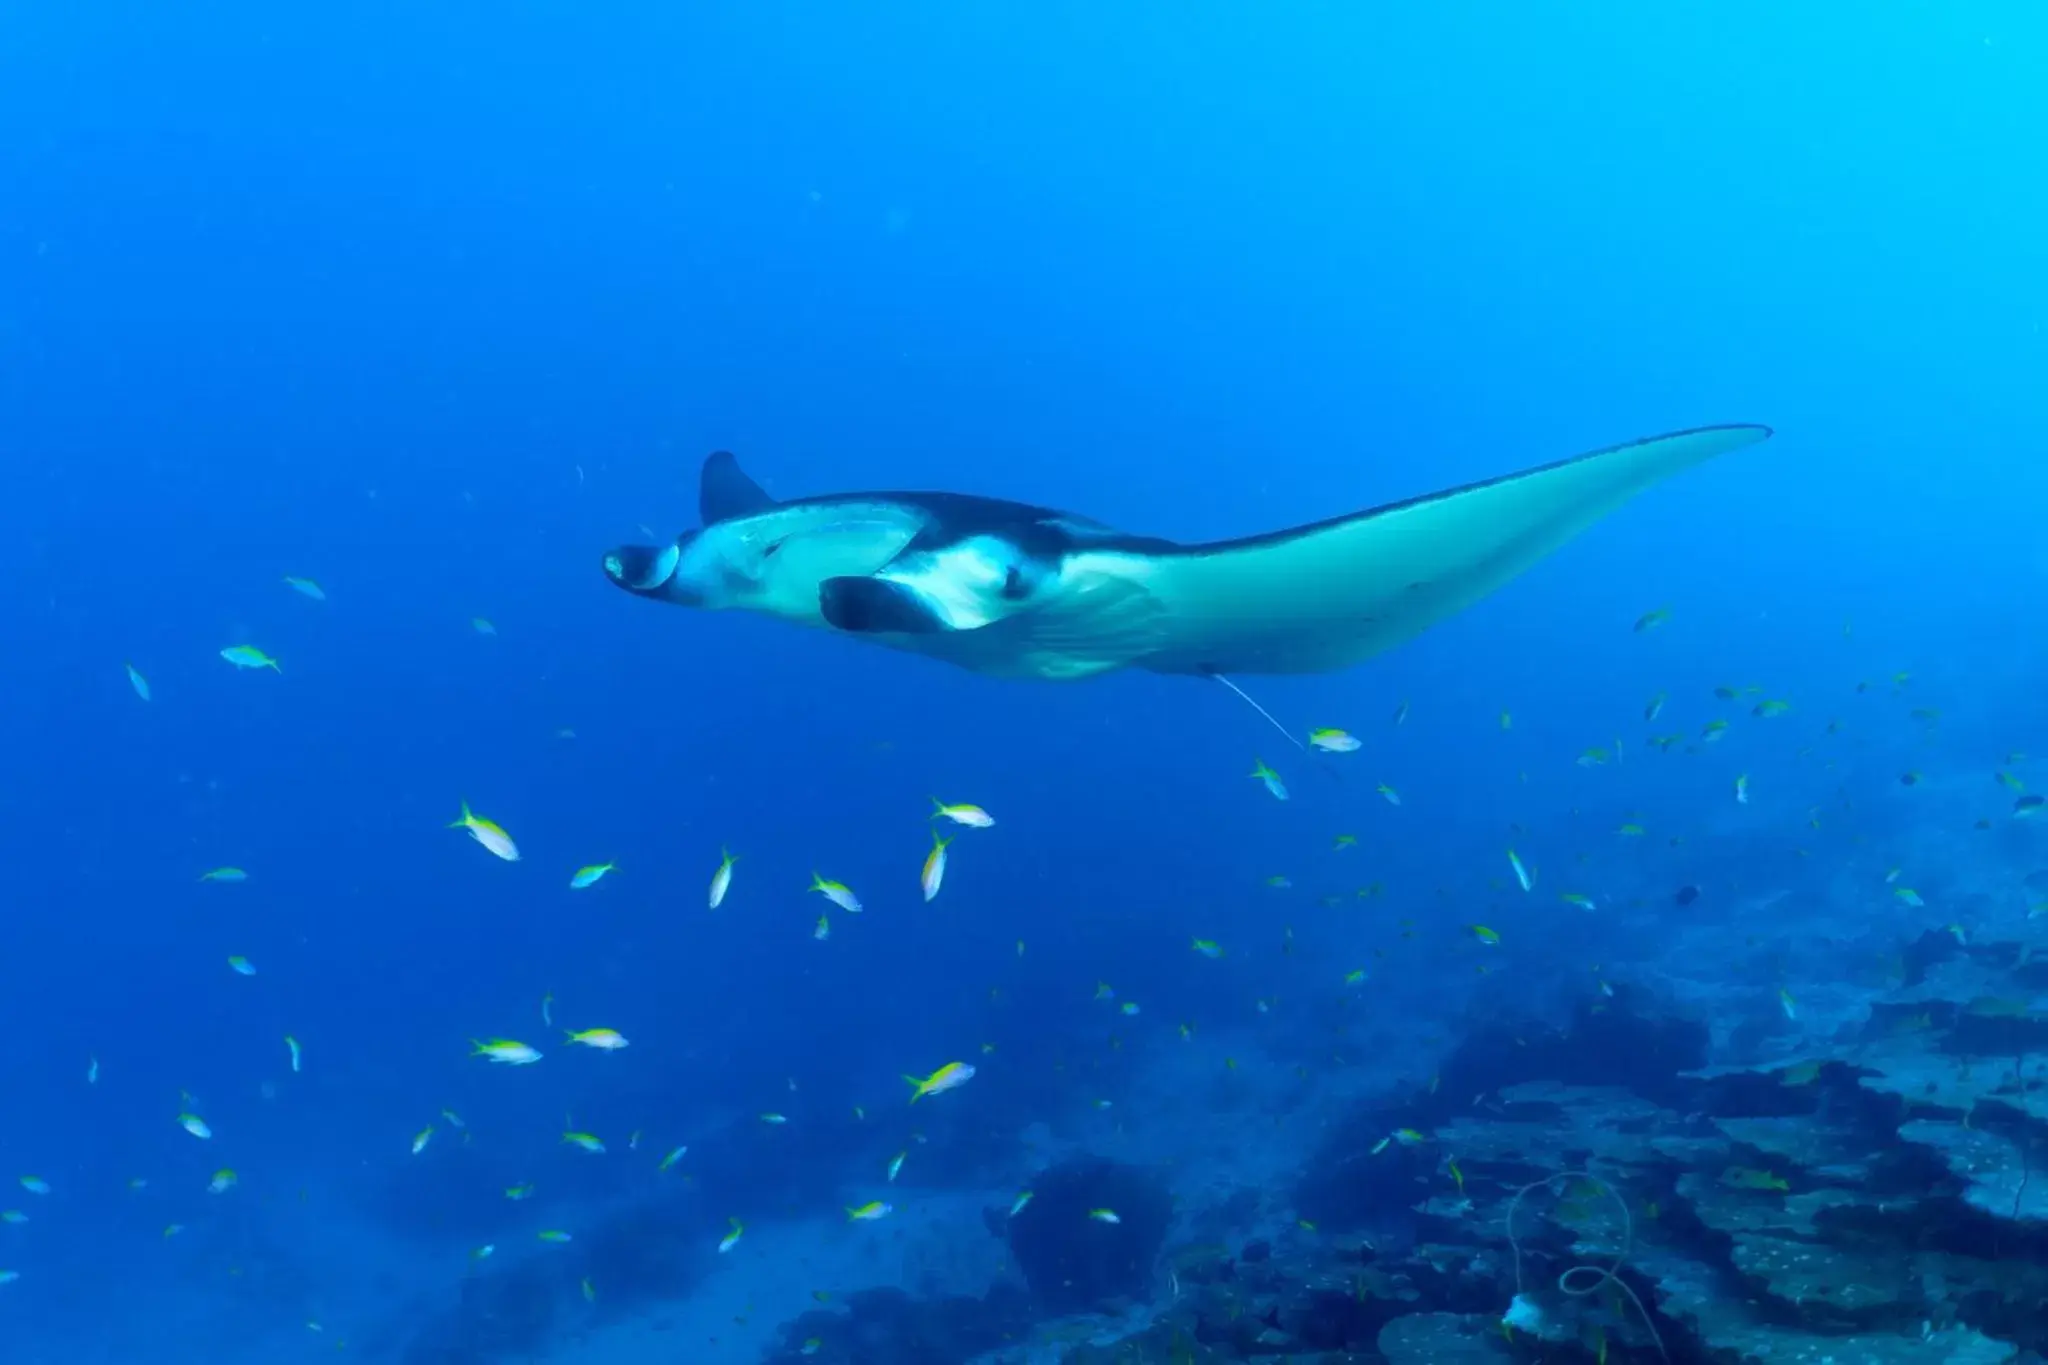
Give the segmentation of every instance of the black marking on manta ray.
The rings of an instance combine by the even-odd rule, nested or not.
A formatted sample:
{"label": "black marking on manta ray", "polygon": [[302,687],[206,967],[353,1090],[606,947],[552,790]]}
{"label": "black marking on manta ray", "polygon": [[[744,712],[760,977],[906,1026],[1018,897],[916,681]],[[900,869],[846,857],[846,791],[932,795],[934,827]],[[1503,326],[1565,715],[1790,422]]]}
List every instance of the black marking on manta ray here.
{"label": "black marking on manta ray", "polygon": [[[1009,536],[1023,551],[1049,554],[1096,549],[1144,555],[1168,555],[1188,549],[1186,544],[1162,537],[1125,531],[1071,511],[1036,504],[974,494],[916,490],[871,490],[792,497],[759,510],[768,514],[779,508],[854,506],[881,504],[913,507],[924,513],[926,522],[905,548],[911,550],[947,545],[963,533],[984,531]],[[749,512],[706,521],[703,529],[758,513]],[[783,543],[779,540],[763,551],[764,558]]]}

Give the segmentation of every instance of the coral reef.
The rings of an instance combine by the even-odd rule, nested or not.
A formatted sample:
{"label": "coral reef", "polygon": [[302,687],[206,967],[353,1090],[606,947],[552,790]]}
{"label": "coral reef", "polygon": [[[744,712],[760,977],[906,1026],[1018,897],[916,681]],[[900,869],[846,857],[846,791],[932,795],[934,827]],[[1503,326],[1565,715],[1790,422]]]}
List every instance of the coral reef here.
{"label": "coral reef", "polygon": [[[1236,1189],[1177,1222],[1170,1189],[1153,1168],[1087,1156],[1060,1158],[1038,1172],[1028,1204],[986,1211],[1022,1279],[974,1296],[871,1290],[828,1302],[784,1325],[769,1365],[956,1365],[1060,1359],[1070,1365],[1216,1365],[1228,1361],[1393,1365],[1529,1361],[1740,1365],[1832,1361],[1876,1365],[1996,1365],[2048,1349],[2048,1025],[2032,1004],[2048,982],[2047,917],[1967,940],[1959,930],[1914,941],[1882,992],[1822,994],[1760,1022],[1753,994],[1715,997],[1677,982],[1602,987],[1560,1014],[1563,1023],[1496,1022],[1452,1050],[1431,1082],[1374,1095],[1337,1121],[1294,1187],[1292,1209]],[[535,1258],[475,1275],[462,1301],[414,1339],[402,1358],[417,1365],[465,1365],[521,1357],[573,1328],[585,1308],[564,1297],[560,1269]],[[626,1300],[656,1301],[685,1292],[708,1251],[672,1241],[660,1216],[622,1216],[575,1247]],[[1226,1237],[1176,1248],[1166,1241],[1174,1227]]]}
{"label": "coral reef", "polygon": [[2048,1025],[2030,1004],[2048,980],[2048,920],[2030,919],[1997,942],[1944,934],[1916,944],[1892,990],[1791,1030],[1728,1029],[1717,1047],[1728,1059],[1707,1066],[1708,1031],[1643,991],[1588,999],[1569,1027],[1487,1030],[1444,1061],[1444,1083],[1412,1097],[1384,1096],[1341,1125],[1297,1190],[1306,1222],[1268,1246],[1171,1258],[1173,1299],[1154,1325],[1113,1345],[1075,1349],[1074,1364],[1242,1360],[1445,1362],[1531,1359],[1690,1362],[1862,1361],[1878,1365],[1989,1365],[2048,1350]]}

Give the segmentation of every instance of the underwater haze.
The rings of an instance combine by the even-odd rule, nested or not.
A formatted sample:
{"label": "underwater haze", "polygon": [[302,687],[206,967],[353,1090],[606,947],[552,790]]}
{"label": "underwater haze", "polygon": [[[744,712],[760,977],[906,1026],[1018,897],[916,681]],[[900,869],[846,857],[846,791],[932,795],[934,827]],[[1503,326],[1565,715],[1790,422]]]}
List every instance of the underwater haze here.
{"label": "underwater haze", "polygon": [[[945,4],[0,4],[0,857],[0,1354],[9,1362],[829,1365],[1764,1360],[2010,1361],[2048,1348],[2048,708],[2048,464],[2048,16],[2036,6]],[[893,583],[894,626],[772,619],[725,548],[810,613],[825,578]],[[1060,682],[923,656],[1011,632],[1108,662]],[[881,499],[764,550],[747,520],[874,488],[1010,500]],[[607,582],[606,553],[683,537],[675,602]],[[849,539],[900,513],[922,529],[900,558],[845,568]],[[1629,442],[1742,423],[1764,426],[1702,463]],[[701,509],[700,467],[717,450],[757,482]],[[1385,631],[1347,668],[1278,666]]]}

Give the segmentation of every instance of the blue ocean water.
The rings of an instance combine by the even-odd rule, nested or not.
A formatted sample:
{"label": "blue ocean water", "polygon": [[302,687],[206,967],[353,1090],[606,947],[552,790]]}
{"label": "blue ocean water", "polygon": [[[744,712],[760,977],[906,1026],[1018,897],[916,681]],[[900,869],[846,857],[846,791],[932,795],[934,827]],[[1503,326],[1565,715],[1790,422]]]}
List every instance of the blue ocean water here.
{"label": "blue ocean water", "polygon": [[[11,1361],[432,1359],[408,1344],[479,1276],[515,1261],[567,1299],[544,1333],[560,1359],[756,1360],[784,1319],[907,1271],[1001,1252],[980,1223],[929,1210],[1008,1203],[1050,1142],[1162,1162],[1208,1118],[1268,1109],[1310,1132],[1372,1084],[1426,1079],[1461,1034],[1617,975],[1726,950],[1725,979],[1767,1017],[1788,974],[1849,978],[1861,921],[1836,879],[1906,860],[1924,829],[1996,812],[1999,829],[1913,872],[1922,894],[2048,863],[1989,775],[2042,738],[2042,394],[2048,310],[2048,21],[2016,3],[1908,11],[1488,7],[387,5],[315,11],[94,4],[0,7],[0,538],[6,909],[0,920],[0,1193],[1,1341]],[[1363,748],[1312,762],[1214,682],[1132,672],[1070,685],[996,680],[774,621],[639,602],[603,581],[606,548],[693,527],[699,460],[727,448],[777,497],[890,487],[1007,496],[1190,542],[1290,527],[1655,433],[1721,422],[1768,422],[1777,436],[1653,490],[1502,591],[1397,651],[1340,674],[1238,680],[1291,731],[1344,726]],[[1767,969],[1712,932],[1733,901],[1780,893],[1797,953]],[[919,896],[933,798],[985,805],[996,825],[959,831],[939,898]],[[813,874],[846,882],[866,903],[818,942]],[[465,801],[518,839],[512,864],[448,827]],[[974,1063],[972,1083],[907,1109],[903,1074]],[[531,1041],[540,1065],[490,1066],[471,1039]],[[567,1045],[563,1028],[626,1034],[612,1054]],[[739,856],[725,904],[705,905],[722,848]],[[878,1197],[897,1221],[847,1225],[843,1209]],[[220,649],[262,648],[278,669],[235,670]],[[1290,786],[1282,804],[1247,775],[1264,759]],[[1537,894],[1515,886],[1508,847],[1536,866]]]}

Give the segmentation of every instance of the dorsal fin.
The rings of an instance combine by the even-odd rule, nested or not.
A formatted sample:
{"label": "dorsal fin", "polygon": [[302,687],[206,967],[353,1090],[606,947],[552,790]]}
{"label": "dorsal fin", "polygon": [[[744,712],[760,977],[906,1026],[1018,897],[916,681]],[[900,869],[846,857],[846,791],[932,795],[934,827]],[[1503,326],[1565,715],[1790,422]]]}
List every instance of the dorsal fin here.
{"label": "dorsal fin", "polygon": [[732,452],[719,450],[706,457],[700,477],[700,518],[707,525],[753,514],[776,505],[776,501],[742,470]]}

